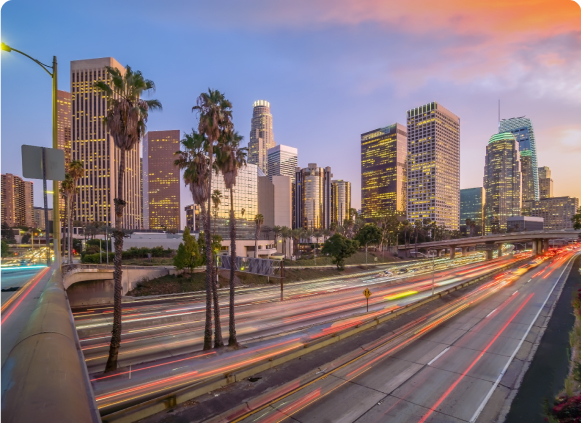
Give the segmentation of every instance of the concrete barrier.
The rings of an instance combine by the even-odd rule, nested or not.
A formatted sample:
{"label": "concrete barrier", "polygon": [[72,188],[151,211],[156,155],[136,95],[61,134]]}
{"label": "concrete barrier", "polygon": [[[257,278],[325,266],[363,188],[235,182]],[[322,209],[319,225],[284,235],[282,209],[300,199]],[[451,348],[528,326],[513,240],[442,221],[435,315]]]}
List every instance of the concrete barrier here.
{"label": "concrete barrier", "polygon": [[73,318],[62,283],[62,273],[56,269],[41,296],[38,303],[24,331],[8,356],[2,368],[2,421],[13,423],[36,422],[101,422],[75,328]]}

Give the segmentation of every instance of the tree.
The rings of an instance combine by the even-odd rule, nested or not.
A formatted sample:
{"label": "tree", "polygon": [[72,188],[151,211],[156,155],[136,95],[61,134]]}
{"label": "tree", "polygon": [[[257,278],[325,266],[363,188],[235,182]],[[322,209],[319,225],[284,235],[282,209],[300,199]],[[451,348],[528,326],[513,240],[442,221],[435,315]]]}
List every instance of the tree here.
{"label": "tree", "polygon": [[82,161],[74,160],[69,163],[68,168],[68,175],[69,173],[73,185],[71,194],[69,199],[68,197],[68,221],[67,225],[68,231],[68,258],[69,264],[72,264],[72,256],[73,242],[72,227],[71,223],[73,211],[75,206],[75,201],[78,190],[77,186],[79,179],[83,178],[85,173],[83,163]]}
{"label": "tree", "polygon": [[[199,113],[198,131],[207,138],[207,153],[209,169],[207,183],[210,191],[212,184],[212,172],[214,165],[215,143],[227,134],[232,131],[232,105],[220,91],[209,89],[207,93],[201,93],[197,99],[196,104],[191,110]],[[215,322],[214,329],[214,347],[218,348],[223,346],[220,318],[220,309],[218,301],[217,284],[212,275],[213,262],[212,264],[211,237],[210,231],[211,227],[211,213],[207,212],[206,219],[207,223],[205,236],[206,240],[206,276],[207,282],[211,285],[214,305],[214,316]],[[208,212],[211,209],[210,198],[208,198]]]}
{"label": "tree", "polygon": [[194,268],[200,265],[200,259],[199,248],[195,238],[191,235],[188,227],[185,227],[182,239],[184,241],[179,245],[176,256],[174,258],[174,265],[178,269],[188,268],[192,278]]}
{"label": "tree", "polygon": [[380,242],[382,235],[380,230],[375,223],[368,223],[361,228],[356,237],[356,239],[361,245],[365,245],[366,259],[366,265],[367,263],[367,253],[369,244],[376,244]]}
{"label": "tree", "polygon": [[1,257],[6,257],[10,255],[10,249],[9,245],[6,241],[2,239],[1,242]]}
{"label": "tree", "polygon": [[[240,143],[243,137],[236,132],[230,131],[223,134],[218,146],[217,165],[223,175],[225,186],[230,191],[230,241],[231,265],[229,283],[229,338],[228,345],[231,347],[238,347],[238,342],[236,337],[235,322],[235,289],[234,285],[236,254],[236,217],[234,209],[234,202],[233,191],[238,174],[238,170],[246,165],[247,148],[240,148]],[[244,215],[244,208],[242,213]]]}
{"label": "tree", "polygon": [[291,230],[291,235],[293,242],[293,254],[296,258],[298,256],[298,252],[300,240],[303,230],[302,228],[296,228]]}
{"label": "tree", "polygon": [[259,233],[264,222],[264,216],[261,214],[257,214],[254,219],[255,225],[255,246],[254,257],[257,258],[258,256],[257,249],[258,251],[257,242]]}
{"label": "tree", "polygon": [[572,220],[573,224],[573,228],[577,230],[581,230],[581,206],[577,211],[577,213],[573,216]]}
{"label": "tree", "polygon": [[215,232],[215,227],[218,215],[219,207],[221,203],[221,199],[223,198],[222,194],[220,190],[217,189],[212,192],[211,199],[213,204],[214,212],[214,225],[213,232]]}
{"label": "tree", "polygon": [[[66,223],[63,228],[64,232],[67,236],[63,238],[63,246],[66,252],[67,245],[70,241],[68,235],[71,229],[68,225],[68,216],[70,212],[70,199],[74,193],[74,182],[70,174],[65,172],[65,178],[60,184],[60,192],[64,198],[65,202],[65,210]],[[69,258],[69,264],[71,263]]]}
{"label": "tree", "polygon": [[287,244],[287,240],[292,237],[292,231],[289,227],[283,226],[281,229],[282,247],[282,251],[284,256],[286,257]]}
{"label": "tree", "polygon": [[186,186],[188,186],[193,199],[195,203],[200,205],[201,211],[200,220],[204,229],[200,234],[198,239],[198,243],[201,249],[201,262],[206,265],[206,307],[204,337],[204,344],[203,349],[207,350],[212,348],[212,286],[211,274],[208,272],[207,247],[210,241],[210,237],[205,235],[209,233],[208,222],[206,218],[206,201],[208,201],[210,189],[208,184],[208,180],[210,172],[209,159],[207,155],[208,145],[207,137],[192,130],[191,134],[186,133],[181,141],[181,150],[174,154],[178,157],[173,164],[184,171],[183,178]]}
{"label": "tree", "polygon": [[115,242],[114,275],[114,309],[112,335],[105,373],[113,371],[117,368],[118,355],[121,339],[122,255],[124,234],[122,230],[123,212],[126,203],[123,198],[123,185],[126,163],[125,158],[126,152],[136,148],[145,132],[149,111],[163,108],[158,100],[143,100],[141,95],[155,89],[155,84],[150,80],[145,79],[140,71],[135,71],[128,65],[123,75],[119,69],[112,67],[106,67],[109,77],[109,83],[104,80],[99,81],[94,84],[95,89],[103,92],[107,99],[107,108],[106,115],[103,119],[116,147],[120,150],[120,156],[117,180],[117,192],[114,200],[115,226],[114,236]]}
{"label": "tree", "polygon": [[330,255],[332,258],[332,262],[337,265],[338,270],[345,270],[344,263],[345,259],[353,255],[357,250],[359,246],[358,242],[347,238],[339,233],[336,233],[328,239],[324,244],[321,253]]}

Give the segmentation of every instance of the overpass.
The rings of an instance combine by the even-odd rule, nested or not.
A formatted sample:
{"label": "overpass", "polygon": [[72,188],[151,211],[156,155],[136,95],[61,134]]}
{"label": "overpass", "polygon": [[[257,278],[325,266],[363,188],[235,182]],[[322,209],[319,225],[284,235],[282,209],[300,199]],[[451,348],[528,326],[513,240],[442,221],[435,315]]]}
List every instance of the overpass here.
{"label": "overpass", "polygon": [[504,244],[521,244],[532,243],[533,254],[539,254],[549,249],[549,241],[554,241],[561,240],[565,242],[577,241],[581,241],[581,230],[553,230],[533,231],[515,232],[503,234],[493,234],[482,236],[470,237],[429,242],[417,243],[417,250],[415,244],[403,245],[398,246],[398,253],[402,251],[404,256],[409,257],[416,250],[423,253],[430,251],[434,251],[440,257],[443,251],[449,250],[450,258],[455,258],[456,248],[462,248],[462,254],[467,254],[470,248],[486,251],[488,260],[492,259],[492,252],[497,249],[500,257],[502,254],[501,246]]}

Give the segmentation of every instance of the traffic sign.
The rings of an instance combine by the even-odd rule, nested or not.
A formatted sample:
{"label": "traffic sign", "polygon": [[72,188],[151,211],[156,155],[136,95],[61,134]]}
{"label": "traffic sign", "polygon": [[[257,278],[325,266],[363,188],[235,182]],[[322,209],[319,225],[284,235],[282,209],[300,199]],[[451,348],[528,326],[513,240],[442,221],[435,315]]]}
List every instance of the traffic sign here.
{"label": "traffic sign", "polygon": [[363,295],[367,298],[369,298],[371,295],[371,293],[369,289],[367,288],[363,291]]}

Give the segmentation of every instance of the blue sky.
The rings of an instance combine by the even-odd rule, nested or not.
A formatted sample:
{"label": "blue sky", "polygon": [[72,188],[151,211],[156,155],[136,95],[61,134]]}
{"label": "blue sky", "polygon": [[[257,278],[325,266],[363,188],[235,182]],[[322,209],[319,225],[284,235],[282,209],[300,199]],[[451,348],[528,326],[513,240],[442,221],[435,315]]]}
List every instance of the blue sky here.
{"label": "blue sky", "polygon": [[[110,56],[141,71],[158,85],[154,96],[162,102],[164,111],[150,114],[149,130],[178,129],[185,132],[198,125],[191,110],[197,95],[209,87],[222,90],[233,103],[235,128],[248,140],[253,101],[263,98],[271,102],[275,142],[299,148],[299,166],[314,163],[331,167],[335,178],[352,181],[354,206],[360,207],[360,133],[397,122],[404,124],[406,110],[435,100],[461,117],[461,187],[482,186],[485,145],[497,128],[497,100],[501,98],[501,117],[530,116],[536,131],[539,165],[552,167],[556,195],[581,196],[580,172],[581,140],[581,8],[569,0],[533,0],[534,8],[509,10],[497,1],[466,7],[458,0],[444,0],[438,9],[424,11],[432,3],[415,0],[406,3],[370,0],[305,0],[276,2],[261,0],[205,2],[193,1],[109,1],[97,2],[12,0],[2,6],[1,23],[2,41],[48,64],[56,54],[59,62],[59,89],[70,90],[70,60]],[[21,174],[20,144],[51,145],[51,80],[38,66],[21,56],[3,52],[1,58],[1,172]],[[42,205],[41,181],[35,182],[35,204]],[[191,203],[188,192],[182,187],[182,206]]]}

